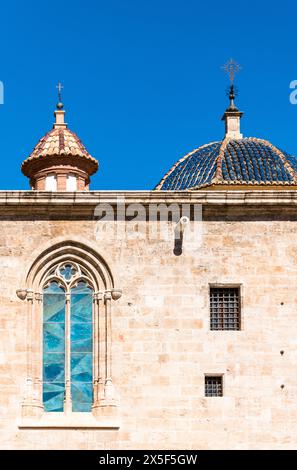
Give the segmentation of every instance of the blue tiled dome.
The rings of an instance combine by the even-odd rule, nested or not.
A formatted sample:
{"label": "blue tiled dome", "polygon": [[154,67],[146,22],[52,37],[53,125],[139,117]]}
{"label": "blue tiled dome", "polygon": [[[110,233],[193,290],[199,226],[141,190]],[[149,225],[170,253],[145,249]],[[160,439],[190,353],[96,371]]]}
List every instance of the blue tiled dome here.
{"label": "blue tiled dome", "polygon": [[155,189],[160,190],[192,190],[214,185],[297,185],[297,158],[282,151],[266,140],[254,138],[243,138],[234,140],[227,139],[205,145],[193,151],[178,161],[168,172]]}

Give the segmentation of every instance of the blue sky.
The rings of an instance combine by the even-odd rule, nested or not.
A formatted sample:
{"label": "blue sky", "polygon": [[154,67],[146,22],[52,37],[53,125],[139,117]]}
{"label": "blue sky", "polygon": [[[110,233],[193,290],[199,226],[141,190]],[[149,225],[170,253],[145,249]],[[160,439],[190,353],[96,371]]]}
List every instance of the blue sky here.
{"label": "blue sky", "polygon": [[231,57],[237,60],[243,67],[236,84],[239,89],[237,104],[244,113],[242,128],[244,135],[265,138],[286,151],[297,155],[297,107],[289,103],[290,82],[297,79],[297,2],[284,0],[277,5],[269,1],[249,1],[149,0],[121,0],[21,1],[12,0],[0,3],[0,81],[4,83],[5,102],[0,107],[1,189],[28,189],[28,180],[20,173],[20,163],[28,156],[39,139],[52,127],[54,110],[57,99],[55,86],[59,80],[64,84],[63,97],[69,127],[78,134],[91,154],[99,160],[100,170],[92,179],[91,189],[152,189],[175,161],[198,146],[222,138],[224,127],[220,119],[227,105],[225,90],[229,82],[220,67]]}

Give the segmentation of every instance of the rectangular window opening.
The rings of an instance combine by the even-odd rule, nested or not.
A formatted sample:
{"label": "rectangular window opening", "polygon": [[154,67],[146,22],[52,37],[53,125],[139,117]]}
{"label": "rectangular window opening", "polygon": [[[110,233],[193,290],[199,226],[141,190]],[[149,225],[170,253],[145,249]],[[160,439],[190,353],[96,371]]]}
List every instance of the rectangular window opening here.
{"label": "rectangular window opening", "polygon": [[212,376],[207,376],[209,375],[205,376],[205,396],[208,397],[222,397],[223,395],[223,379],[222,375]]}
{"label": "rectangular window opening", "polygon": [[210,287],[210,330],[240,330],[241,326],[241,316],[240,293],[240,287]]}

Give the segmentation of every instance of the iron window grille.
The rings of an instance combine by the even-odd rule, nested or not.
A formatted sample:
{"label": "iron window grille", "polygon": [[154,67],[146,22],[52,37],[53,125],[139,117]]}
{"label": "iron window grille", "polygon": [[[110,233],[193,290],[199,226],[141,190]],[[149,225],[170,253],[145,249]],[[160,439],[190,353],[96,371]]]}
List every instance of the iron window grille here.
{"label": "iron window grille", "polygon": [[210,330],[240,330],[241,325],[240,298],[240,291],[239,287],[230,287],[226,288],[218,287],[210,287]]}
{"label": "iron window grille", "polygon": [[208,397],[222,397],[223,395],[223,385],[222,376],[205,376],[205,396]]}

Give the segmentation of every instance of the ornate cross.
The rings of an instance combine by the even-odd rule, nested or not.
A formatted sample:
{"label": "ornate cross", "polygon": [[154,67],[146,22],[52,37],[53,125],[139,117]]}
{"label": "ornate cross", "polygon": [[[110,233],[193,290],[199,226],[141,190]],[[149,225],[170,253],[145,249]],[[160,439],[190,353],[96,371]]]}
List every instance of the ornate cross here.
{"label": "ornate cross", "polygon": [[64,88],[60,82],[59,82],[57,86],[56,87],[58,90],[58,98],[59,102],[62,102],[62,89]]}
{"label": "ornate cross", "polygon": [[231,58],[222,68],[227,74],[228,75],[231,82],[233,85],[233,83],[236,73],[240,73],[239,72],[242,68],[235,60]]}

